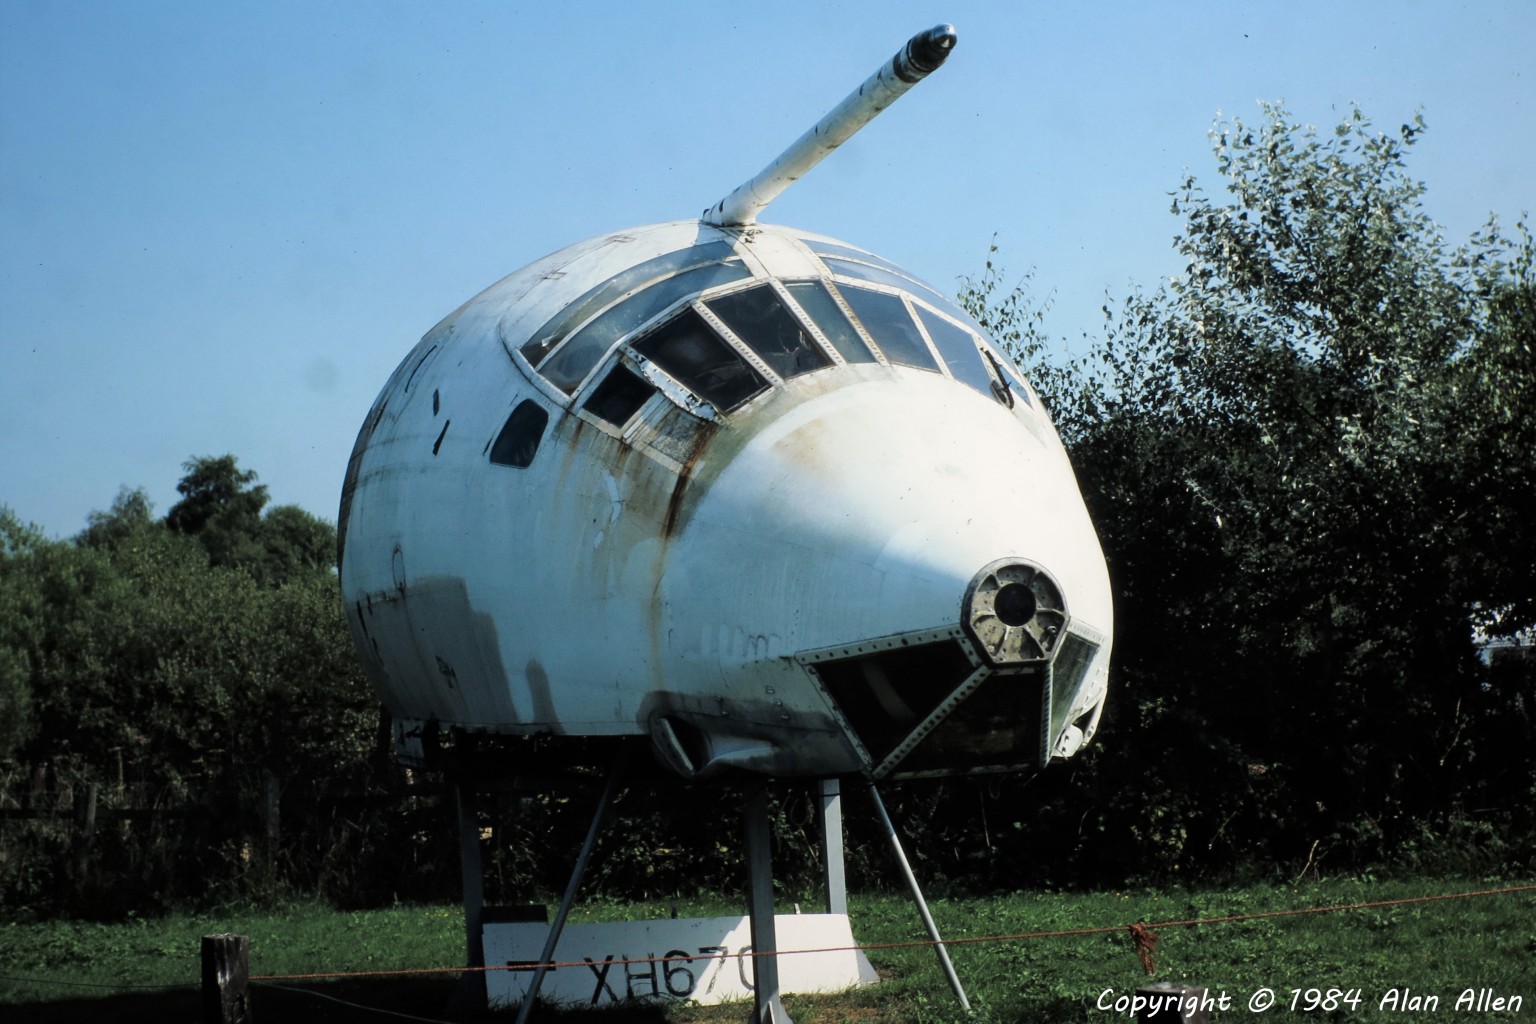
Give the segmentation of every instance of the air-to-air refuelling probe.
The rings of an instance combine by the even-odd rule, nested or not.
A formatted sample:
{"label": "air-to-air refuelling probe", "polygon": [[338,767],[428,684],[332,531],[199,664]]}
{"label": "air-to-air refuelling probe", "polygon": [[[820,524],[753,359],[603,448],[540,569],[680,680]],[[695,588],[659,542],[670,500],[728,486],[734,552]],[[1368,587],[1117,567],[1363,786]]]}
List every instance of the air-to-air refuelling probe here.
{"label": "air-to-air refuelling probe", "polygon": [[1093,736],[1105,696],[1113,612],[1105,563],[1064,449],[1041,402],[997,343],[949,298],[877,254],[811,231],[758,224],[756,215],[783,189],[948,57],[956,36],[943,25],[919,35],[769,167],[697,219],[638,227],[577,243],[534,262],[479,293],[427,333],[384,386],[362,426],[346,472],[339,517],[341,585],[351,629],[368,673],[395,721],[397,752],[418,762],[441,736],[647,737],[657,759],[683,779],[707,779],[728,769],[765,776],[905,778],[1033,768],[1073,754]]}

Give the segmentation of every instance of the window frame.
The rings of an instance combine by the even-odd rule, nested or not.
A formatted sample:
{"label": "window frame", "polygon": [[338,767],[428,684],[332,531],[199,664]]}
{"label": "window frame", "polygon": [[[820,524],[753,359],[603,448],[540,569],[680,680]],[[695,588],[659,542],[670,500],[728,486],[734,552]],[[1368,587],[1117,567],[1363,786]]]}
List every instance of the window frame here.
{"label": "window frame", "polygon": [[[740,254],[684,265],[674,272],[630,287],[570,326],[558,342],[547,349],[536,367],[524,353],[532,338],[517,346],[509,338],[505,319],[498,326],[504,349],[540,393],[556,406],[617,436],[626,436],[652,398],[648,398],[620,428],[583,408],[619,363],[655,387],[662,397],[702,420],[721,420],[788,383],[707,304],[711,301],[751,289],[768,287],[828,361],[827,365],[789,378],[810,377],[833,367],[864,365],[847,359],[789,289],[792,284],[820,284],[872,357],[871,364],[891,368],[908,364],[895,362],[853,309],[845,293],[851,288],[897,298],[935,366],[907,367],[936,373],[981,393],[972,383],[956,375],[921,314],[933,315],[968,335],[996,389],[989,397],[1012,409],[1002,395],[1023,397],[1026,410],[1039,409],[1035,393],[1013,363],[963,310],[893,265],[842,246],[835,254],[812,249],[823,271],[790,277],[762,276]],[[768,385],[727,409],[720,409],[635,347],[686,309],[690,310]],[[568,392],[538,369],[559,355],[569,342],[595,321],[649,289],[659,287],[680,276],[711,266],[734,266],[747,272],[745,277],[678,298],[621,336]],[[837,263],[856,263],[872,272],[869,278],[836,273]],[[551,317],[539,331],[558,317]]]}

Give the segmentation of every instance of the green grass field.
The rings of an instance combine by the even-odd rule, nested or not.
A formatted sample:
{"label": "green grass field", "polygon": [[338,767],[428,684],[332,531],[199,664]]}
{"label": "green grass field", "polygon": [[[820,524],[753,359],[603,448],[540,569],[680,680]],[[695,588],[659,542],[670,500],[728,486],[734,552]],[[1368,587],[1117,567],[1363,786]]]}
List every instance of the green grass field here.
{"label": "green grass field", "polygon": [[[951,953],[975,1009],[969,1018],[956,1006],[930,948],[873,949],[869,956],[883,978],[878,985],[835,996],[784,999],[798,1024],[974,1021],[1047,1022],[1128,1020],[1128,1007],[1118,1001],[1149,981],[1185,982],[1228,997],[1229,1009],[1214,1012],[1215,1020],[1316,1021],[1432,1020],[1439,1021],[1536,1020],[1536,886],[1521,892],[1156,930],[1155,976],[1147,978],[1125,926],[1403,899],[1522,885],[1521,881],[1438,880],[1384,882],[1351,880],[1225,890],[1044,893],[933,901],[932,908],[946,939],[961,940],[1100,927],[1114,930],[1090,935],[956,942]],[[237,910],[110,925],[70,922],[0,925],[0,1018],[7,1022],[74,1020],[195,1022],[199,1019],[199,944],[201,935],[230,931],[250,937],[253,976],[452,967],[464,961],[462,926],[458,908],[410,906],[358,913],[297,904],[276,910]],[[257,1021],[387,1021],[378,1010],[436,1020],[464,1019],[448,1009],[457,983],[452,973],[325,980],[288,980],[252,987],[252,1002]],[[855,937],[870,945],[923,939],[921,924],[905,897],[885,895],[852,898]],[[746,1006],[650,1006],[593,1014],[539,1015],[699,1024],[745,1020]],[[601,905],[579,909],[575,921],[667,916],[669,905]],[[1522,1000],[1518,1010],[1455,1006],[1466,991]],[[683,917],[737,912],[726,900],[681,902]],[[1272,991],[1275,1005],[1257,1014],[1249,1000],[1264,1001]],[[376,1009],[354,1010],[335,999]]]}

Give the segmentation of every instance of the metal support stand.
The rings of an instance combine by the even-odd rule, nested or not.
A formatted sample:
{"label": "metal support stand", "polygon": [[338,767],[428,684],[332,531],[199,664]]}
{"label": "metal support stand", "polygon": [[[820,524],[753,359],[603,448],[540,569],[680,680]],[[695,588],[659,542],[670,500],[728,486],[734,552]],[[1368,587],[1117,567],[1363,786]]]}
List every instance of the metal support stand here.
{"label": "metal support stand", "polygon": [[515,1024],[526,1024],[534,1006],[544,978],[553,960],[556,947],[573,905],[607,810],[615,796],[628,759],[627,750],[620,753],[614,764],[605,787],[600,797],[563,897],[550,928],[535,971],[521,1005]]}
{"label": "metal support stand", "polygon": [[918,883],[907,859],[896,831],[875,785],[872,781],[869,786],[869,792],[884,829],[887,833],[899,867],[903,874],[928,934],[935,944],[935,949],[942,969],[957,999],[964,1010],[969,1011],[971,1007],[919,887]]}
{"label": "metal support stand", "polygon": [[[465,924],[467,966],[478,969],[485,967],[483,941],[484,882],[480,843],[480,830],[472,792],[462,782],[454,781],[453,790],[459,831]],[[484,1008],[487,1002],[484,971],[472,970],[462,976],[454,1001],[458,1005],[478,1009]]]}
{"label": "metal support stand", "polygon": [[823,867],[826,897],[826,913],[847,915],[847,907],[840,778],[819,779],[819,806],[823,855]]}
{"label": "metal support stand", "polygon": [[773,904],[770,834],[766,787],[758,786],[748,795],[744,809],[744,823],[748,868],[748,903],[754,974],[754,1008],[750,1024],[793,1024],[781,1001],[777,955],[776,931]]}

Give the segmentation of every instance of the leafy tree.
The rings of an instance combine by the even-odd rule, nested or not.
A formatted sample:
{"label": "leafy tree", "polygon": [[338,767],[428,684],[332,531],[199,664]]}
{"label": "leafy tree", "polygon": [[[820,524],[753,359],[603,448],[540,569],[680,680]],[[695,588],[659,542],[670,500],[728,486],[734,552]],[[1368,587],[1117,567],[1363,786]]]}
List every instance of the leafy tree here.
{"label": "leafy tree", "polygon": [[176,487],[183,497],[168,511],[165,522],[173,531],[198,537],[213,564],[223,566],[258,563],[263,550],[257,538],[260,529],[262,511],[268,500],[267,487],[256,483],[257,473],[240,469],[235,455],[194,457],[184,464],[186,474]]}
{"label": "leafy tree", "polygon": [[[86,786],[98,786],[103,806],[206,808],[181,821],[98,831],[99,856],[89,876],[74,876],[70,827],[48,821],[0,833],[0,903],[24,906],[53,906],[65,897],[96,908],[156,906],[270,888],[281,878],[301,884],[357,885],[350,861],[382,853],[383,846],[358,845],[358,832],[323,801],[335,779],[355,788],[377,783],[378,704],[357,664],[330,565],[335,540],[332,526],[293,507],[254,517],[265,497],[231,458],[191,463],[176,521],[187,526],[203,500],[203,528],[191,537],[154,518],[142,491],[126,490],[73,541],[51,541],[0,509],[0,761],[0,797],[67,807]],[[237,557],[221,565],[201,543],[220,530],[227,541],[213,548]],[[271,817],[272,800],[291,790],[294,799],[279,821]]]}
{"label": "leafy tree", "polygon": [[[1382,134],[1356,109],[1328,134],[1295,122],[1282,107],[1265,106],[1260,124],[1218,123],[1211,136],[1224,189],[1213,197],[1191,176],[1173,196],[1186,270],[1168,286],[1106,309],[1106,338],[1074,366],[1041,376],[1103,537],[1117,591],[1117,690],[1098,759],[1100,820],[1169,869],[1256,855],[1300,859],[1315,840],[1361,857],[1406,851],[1430,830],[1470,827],[1465,801],[1495,764],[1531,784],[1530,727],[1521,746],[1490,734],[1488,724],[1518,710],[1519,693],[1485,686],[1469,629],[1480,609],[1497,609],[1505,631],[1530,621],[1536,559],[1528,519],[1534,397],[1531,240],[1522,225],[1512,241],[1492,226],[1455,251],[1423,210],[1424,186],[1406,175],[1405,158],[1424,130],[1422,120]],[[1028,298],[999,303],[981,280],[963,295],[978,316],[1015,323]]]}
{"label": "leafy tree", "polygon": [[264,550],[263,563],[265,577],[288,580],[306,569],[329,569],[334,566],[336,555],[336,527],[294,504],[271,508],[262,520],[260,533]]}
{"label": "leafy tree", "polygon": [[[241,567],[263,582],[280,583],[307,569],[333,567],[336,543],[335,527],[299,507],[290,504],[267,509],[268,495],[255,472],[241,469],[234,455],[194,457],[184,464],[186,474],[177,486],[182,497],[165,517],[165,524],[174,531],[196,537],[214,566]],[[96,532],[123,528],[122,523],[140,512],[142,492],[124,492],[111,512],[95,516],[85,539],[89,542]]]}
{"label": "leafy tree", "polygon": [[99,548],[114,547],[155,524],[152,503],[142,488],[129,488],[124,486],[108,511],[92,511],[88,517],[88,527],[75,539],[83,546]]}
{"label": "leafy tree", "polygon": [[37,527],[22,522],[9,507],[0,505],[0,758],[5,758],[32,736],[35,727],[31,678],[32,660],[37,628],[36,617],[41,601],[34,581],[26,570],[27,559],[49,543]]}
{"label": "leafy tree", "polygon": [[1536,524],[1529,513],[1532,496],[1532,453],[1536,451],[1536,291],[1536,246],[1524,222],[1518,225],[1515,239],[1504,239],[1493,222],[1459,256],[1481,300],[1478,329],[1458,367],[1453,384],[1475,429],[1456,431],[1454,456],[1463,473],[1461,484],[1476,500],[1467,511],[1466,530],[1484,538],[1483,548],[1496,555],[1478,568],[1484,586],[1480,622],[1492,635],[1508,636],[1536,625],[1531,568],[1536,547]]}

